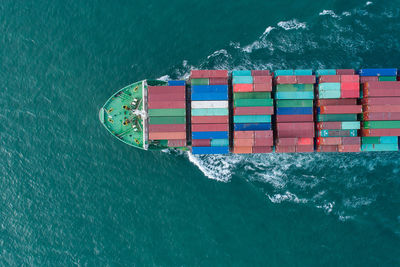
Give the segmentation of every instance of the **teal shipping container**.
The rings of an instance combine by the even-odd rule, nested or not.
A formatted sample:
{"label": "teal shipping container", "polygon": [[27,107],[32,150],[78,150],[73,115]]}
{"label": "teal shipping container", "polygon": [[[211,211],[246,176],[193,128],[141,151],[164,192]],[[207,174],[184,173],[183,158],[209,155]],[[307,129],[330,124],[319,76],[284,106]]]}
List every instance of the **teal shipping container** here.
{"label": "teal shipping container", "polygon": [[332,91],[330,90],[335,91],[339,90],[339,92],[341,88],[341,84],[339,83],[321,83],[319,84],[318,85],[318,90],[330,91]]}
{"label": "teal shipping container", "polygon": [[318,114],[317,117],[317,121],[322,122],[328,122],[347,121],[356,121],[357,119],[357,114]]}
{"label": "teal shipping container", "polygon": [[361,147],[361,151],[375,151],[373,152],[380,151],[398,151],[398,144],[362,144]]}
{"label": "teal shipping container", "polygon": [[232,76],[252,76],[251,73],[251,71],[249,70],[235,70],[232,72]]}
{"label": "teal shipping container", "polygon": [[360,121],[346,121],[348,122],[343,122],[341,123],[342,127],[343,130],[360,129]]}
{"label": "teal shipping container", "polygon": [[314,91],[314,85],[312,84],[277,84],[276,87],[276,91],[288,92],[303,91]]}
{"label": "teal shipping container", "polygon": [[311,75],[312,75],[312,70],[310,69],[296,69],[298,70],[294,70],[294,75],[300,76]]}
{"label": "teal shipping container", "polygon": [[313,100],[314,98],[314,92],[308,91],[304,92],[276,92],[275,95],[275,99],[309,99]]}
{"label": "teal shipping container", "polygon": [[326,75],[336,75],[336,69],[319,69],[321,70],[317,70],[316,73],[317,76]]}
{"label": "teal shipping container", "polygon": [[341,94],[340,89],[339,91],[327,90],[319,90],[318,93],[319,98],[322,99],[331,99],[340,98]]}
{"label": "teal shipping container", "polygon": [[191,111],[191,115],[194,116],[225,116],[229,115],[229,112],[227,108],[201,108],[199,109],[192,109]]}
{"label": "teal shipping container", "polygon": [[233,76],[233,79],[232,80],[233,84],[252,84],[253,82],[253,77],[251,76]]}
{"label": "teal shipping container", "polygon": [[212,146],[210,147],[220,147],[229,146],[229,139],[211,139],[210,145]]}
{"label": "teal shipping container", "polygon": [[271,121],[271,115],[236,115],[232,118],[234,119],[234,123],[270,123]]}
{"label": "teal shipping container", "polygon": [[275,77],[280,76],[287,76],[294,75],[294,70],[292,69],[290,70],[278,70],[274,71],[274,75]]}

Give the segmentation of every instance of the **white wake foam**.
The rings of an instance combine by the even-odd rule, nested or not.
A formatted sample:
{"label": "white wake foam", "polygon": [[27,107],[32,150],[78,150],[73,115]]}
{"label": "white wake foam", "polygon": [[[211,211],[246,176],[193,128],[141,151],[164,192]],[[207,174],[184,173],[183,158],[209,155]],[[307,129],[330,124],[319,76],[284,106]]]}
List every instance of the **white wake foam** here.
{"label": "white wake foam", "polygon": [[282,21],[277,23],[278,26],[286,30],[290,30],[305,29],[306,27],[306,23],[304,22],[300,22],[296,19],[291,19],[293,20],[286,21]]}

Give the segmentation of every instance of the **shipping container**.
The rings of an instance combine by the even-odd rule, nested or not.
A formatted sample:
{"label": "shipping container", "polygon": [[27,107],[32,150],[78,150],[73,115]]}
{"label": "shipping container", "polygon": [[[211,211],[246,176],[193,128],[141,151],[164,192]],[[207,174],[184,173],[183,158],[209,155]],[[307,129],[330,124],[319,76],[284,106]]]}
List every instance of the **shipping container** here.
{"label": "shipping container", "polygon": [[184,139],[186,138],[186,131],[184,132],[149,132],[149,140],[165,140]]}
{"label": "shipping container", "polygon": [[363,128],[366,129],[400,129],[400,121],[367,121],[363,122]]}
{"label": "shipping container", "polygon": [[319,78],[319,83],[340,83],[341,79],[340,75],[321,75]]}
{"label": "shipping container", "polygon": [[272,76],[254,76],[253,79],[253,83],[256,84],[268,84],[272,85]]}
{"label": "shipping container", "polygon": [[234,110],[233,114],[236,115],[270,115],[274,114],[274,108],[271,106],[267,106],[265,107],[235,107]]}
{"label": "shipping container", "polygon": [[249,131],[266,130],[271,130],[271,123],[238,123],[234,124],[234,130],[237,131],[244,131],[251,130]]}
{"label": "shipping container", "polygon": [[398,144],[362,144],[361,147],[361,151],[366,151],[364,152],[372,151],[376,152],[377,151],[398,151],[399,149]]}
{"label": "shipping container", "polygon": [[397,69],[393,68],[394,69],[360,69],[359,72],[360,76],[397,76]]}
{"label": "shipping container", "polygon": [[361,150],[361,149],[360,145],[339,145],[338,147],[338,151],[341,152],[360,152]]}
{"label": "shipping container", "polygon": [[299,76],[312,75],[313,73],[314,72],[310,69],[295,69],[294,71],[294,75]]}
{"label": "shipping container", "polygon": [[228,79],[226,78],[210,78],[209,81],[209,85],[227,85],[228,83]]}
{"label": "shipping container", "polygon": [[186,124],[151,124],[148,126],[149,132],[182,132],[186,131]]}
{"label": "shipping container", "polygon": [[317,108],[317,112],[320,114],[353,114],[362,113],[362,106],[360,105],[333,105],[331,106],[321,106]]}
{"label": "shipping container", "polygon": [[254,145],[254,140],[253,138],[243,139],[245,138],[241,138],[239,139],[235,139],[234,141],[234,145],[235,147],[242,146],[247,147],[251,146],[250,147]]}
{"label": "shipping container", "polygon": [[186,147],[187,143],[186,144],[186,139],[177,139],[175,140],[168,140],[168,147]]}
{"label": "shipping container", "polygon": [[227,146],[225,147],[192,147],[192,154],[228,154],[229,152],[229,147]]}
{"label": "shipping container", "polygon": [[272,136],[268,138],[255,138],[254,141],[254,146],[273,146],[274,141]]}
{"label": "shipping container", "polygon": [[252,76],[252,74],[251,70],[236,70],[232,71],[232,76]]}
{"label": "shipping container", "polygon": [[308,114],[310,115],[276,115],[276,122],[312,122],[314,119],[314,115],[312,114]]}
{"label": "shipping container", "polygon": [[281,92],[295,92],[302,91],[300,92],[312,91],[313,93],[314,89],[314,85],[312,84],[278,84],[276,87],[276,91]]}
{"label": "shipping container", "polygon": [[269,70],[251,70],[251,74],[253,77],[256,76],[267,76],[271,75]]}
{"label": "shipping container", "polygon": [[237,83],[239,84],[233,84],[233,92],[253,92],[253,87],[254,85],[250,83],[251,84],[246,83],[248,84],[241,83],[243,84]]}
{"label": "shipping container", "polygon": [[227,124],[218,124],[214,123],[216,124],[192,124],[191,128],[193,132],[200,132],[217,131],[229,131],[229,125]]}
{"label": "shipping container", "polygon": [[186,81],[184,80],[171,80],[167,82],[168,84],[168,86],[184,86],[186,85]]}
{"label": "shipping container", "polygon": [[384,128],[386,129],[361,129],[361,136],[400,136],[400,129],[388,129]]}
{"label": "shipping container", "polygon": [[152,101],[147,103],[148,105],[148,109],[184,109],[186,106],[186,102],[184,101]]}
{"label": "shipping container", "polygon": [[150,117],[155,116],[167,117],[176,116],[186,116],[186,109],[149,109],[148,112],[148,114]]}
{"label": "shipping container", "polygon": [[313,113],[313,108],[311,107],[278,107],[276,110],[276,114],[279,115],[312,115]]}
{"label": "shipping container", "polygon": [[296,79],[298,84],[312,84],[316,83],[316,76],[314,75],[309,75],[305,76],[297,76]]}
{"label": "shipping container", "polygon": [[273,150],[272,146],[256,146],[258,147],[253,147],[252,149],[252,153],[272,153],[273,151]]}
{"label": "shipping container", "polygon": [[253,84],[253,91],[256,92],[271,92],[272,90],[272,84]]}
{"label": "shipping container", "polygon": [[208,78],[203,78],[193,79],[192,77],[191,82],[191,84],[192,86],[197,85],[209,85],[210,83]]}
{"label": "shipping container", "polygon": [[221,124],[227,123],[225,124],[229,123],[229,116],[192,116],[191,118],[191,122],[192,124],[207,123],[223,123]]}
{"label": "shipping container", "polygon": [[373,98],[365,98],[361,99],[361,103],[364,105],[400,105],[400,97],[375,97]]}
{"label": "shipping container", "polygon": [[148,95],[156,95],[163,94],[161,95],[168,94],[181,94],[185,95],[186,90],[185,86],[148,86]]}
{"label": "shipping container", "polygon": [[337,74],[335,69],[319,69],[321,70],[317,70],[316,73],[317,76],[326,75],[335,75]]}
{"label": "shipping container", "polygon": [[229,139],[212,139],[210,143],[212,147],[222,147],[220,146],[224,147],[229,146]]}
{"label": "shipping container", "polygon": [[317,136],[324,137],[356,137],[358,134],[358,130],[318,130],[317,132]]}
{"label": "shipping container", "polygon": [[234,100],[239,99],[262,99],[271,98],[271,94],[268,92],[251,92],[247,93],[235,93],[233,94],[233,98]]}
{"label": "shipping container", "polygon": [[368,82],[372,82],[379,81],[379,77],[375,76],[360,76],[360,83],[362,84]]}
{"label": "shipping container", "polygon": [[191,87],[192,93],[192,94],[196,94],[207,93],[207,94],[214,93],[227,93],[228,91],[228,86],[226,85],[194,85]]}
{"label": "shipping container", "polygon": [[273,106],[274,101],[272,100],[274,99],[235,99],[234,102],[234,106],[237,107],[248,107],[265,106]]}
{"label": "shipping container", "polygon": [[274,72],[274,76],[276,77],[281,76],[290,76],[294,75],[294,70],[275,70]]}
{"label": "shipping container", "polygon": [[224,139],[229,138],[228,135],[228,131],[218,131],[200,132],[193,132],[192,130],[192,139]]}
{"label": "shipping container", "polygon": [[234,123],[271,123],[271,115],[235,115],[233,118]]}
{"label": "shipping container", "polygon": [[255,132],[256,131],[234,131],[234,140],[239,139],[253,139],[255,135],[254,136]]}
{"label": "shipping container", "polygon": [[356,105],[357,103],[357,99],[319,99],[316,101],[316,105],[319,106],[323,106],[340,105]]}
{"label": "shipping container", "polygon": [[149,124],[185,124],[186,122],[186,117],[149,117]]}
{"label": "shipping container", "polygon": [[192,142],[192,146],[194,147],[198,146],[196,147],[207,147],[211,146],[211,140],[209,139],[193,139]]}
{"label": "shipping container", "polygon": [[336,74],[339,75],[353,75],[355,74],[355,70],[353,69],[336,69]]}
{"label": "shipping container", "polygon": [[374,113],[364,112],[361,116],[364,121],[379,120],[400,120],[400,112],[378,112]]}
{"label": "shipping container", "polygon": [[314,92],[309,91],[303,92],[299,92],[299,91],[297,92],[276,92],[275,95],[275,99],[310,99],[310,100],[314,99]]}
{"label": "shipping container", "polygon": [[194,78],[227,78],[228,76],[228,71],[226,70],[191,70],[191,75],[189,76],[193,79]]}
{"label": "shipping container", "polygon": [[359,75],[341,75],[341,83],[356,83],[358,86],[359,89],[359,82],[360,78]]}
{"label": "shipping container", "polygon": [[374,113],[375,112],[388,112],[386,113],[395,112],[400,112],[400,105],[364,105],[363,107],[363,111],[366,112]]}
{"label": "shipping container", "polygon": [[296,84],[297,82],[296,76],[278,76],[276,79],[276,83],[279,84]]}
{"label": "shipping container", "polygon": [[251,76],[233,76],[232,79],[232,83],[235,84],[252,84],[253,82],[253,77]]}
{"label": "shipping container", "polygon": [[233,153],[238,154],[250,154],[252,153],[252,149],[251,145],[250,147],[235,147],[234,145],[233,149]]}
{"label": "shipping container", "polygon": [[276,107],[280,108],[287,107],[313,107],[313,100],[276,100],[275,103],[276,103]]}
{"label": "shipping container", "polygon": [[228,108],[228,101],[192,101],[191,103],[191,107],[192,109],[205,108]]}
{"label": "shipping container", "polygon": [[192,109],[191,111],[191,115],[194,116],[225,116],[229,115],[229,110],[226,108],[199,108],[197,109]]}
{"label": "shipping container", "polygon": [[397,77],[395,76],[381,76],[377,78],[379,79],[377,80],[382,81],[397,81]]}
{"label": "shipping container", "polygon": [[227,92],[225,93],[195,93],[197,94],[192,93],[191,98],[192,101],[211,101],[224,100],[228,100],[228,94]]}
{"label": "shipping container", "polygon": [[318,114],[317,117],[317,121],[321,122],[334,121],[357,121],[357,114]]}
{"label": "shipping container", "polygon": [[165,101],[186,101],[186,95],[181,93],[169,93],[165,94],[149,94],[148,97],[148,102]]}

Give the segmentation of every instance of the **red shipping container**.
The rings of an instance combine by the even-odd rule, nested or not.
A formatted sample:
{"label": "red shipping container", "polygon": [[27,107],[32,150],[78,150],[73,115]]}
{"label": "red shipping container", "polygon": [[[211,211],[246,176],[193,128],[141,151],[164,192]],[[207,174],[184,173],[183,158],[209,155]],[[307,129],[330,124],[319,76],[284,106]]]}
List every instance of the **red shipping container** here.
{"label": "red shipping container", "polygon": [[318,130],[322,130],[341,129],[342,125],[342,123],[340,122],[318,122],[316,123],[316,127]]}
{"label": "red shipping container", "polygon": [[[400,95],[400,90],[398,89],[372,89],[366,88],[364,87],[363,93],[363,97],[399,97]],[[385,83],[387,82],[383,82],[381,83]],[[387,83],[389,83],[388,81]]]}
{"label": "red shipping container", "polygon": [[376,76],[361,76],[360,79],[360,83],[364,83],[369,82],[379,81],[379,78]]}
{"label": "red shipping container", "polygon": [[365,98],[361,99],[361,103],[367,105],[400,105],[400,97],[375,97],[373,98]]}
{"label": "red shipping container", "polygon": [[254,144],[254,139],[246,139],[242,138],[244,139],[234,139],[234,141],[233,142],[235,147],[244,146],[244,147],[249,146],[253,146]]}
{"label": "red shipping container", "polygon": [[272,84],[272,76],[254,76],[253,79],[253,83],[256,84],[264,83],[268,84]]}
{"label": "red shipping container", "polygon": [[339,83],[341,80],[341,76],[339,75],[322,75],[320,76],[319,77],[319,83]]}
{"label": "red shipping container", "polygon": [[400,136],[400,129],[362,129],[361,132],[361,136]]}
{"label": "red shipping container", "polygon": [[275,146],[275,152],[278,153],[295,153],[296,151],[296,147],[295,145],[289,146],[284,146],[279,145]]}
{"label": "red shipping container", "polygon": [[149,132],[149,140],[167,140],[182,139],[186,139],[186,132]]}
{"label": "red shipping container", "polygon": [[336,74],[339,75],[354,75],[355,73],[354,69],[336,69]]}
{"label": "red shipping container", "polygon": [[212,78],[228,78],[228,70],[210,70],[209,77]]}
{"label": "red shipping container", "polygon": [[322,106],[339,105],[356,105],[357,103],[357,99],[321,99],[317,100],[317,106]]}
{"label": "red shipping container", "polygon": [[316,83],[316,79],[315,75],[302,75],[300,76],[296,76],[297,84],[314,84]]}
{"label": "red shipping container", "polygon": [[191,74],[190,77],[193,78],[227,78],[228,76],[228,71],[226,70],[191,70]]}
{"label": "red shipping container", "polygon": [[227,124],[192,124],[192,131],[195,132],[200,132],[217,131],[229,131],[229,125]]}
{"label": "red shipping container", "polygon": [[179,139],[175,140],[168,140],[168,147],[185,147],[186,145],[186,139]]}
{"label": "red shipping container", "polygon": [[364,105],[363,107],[365,112],[400,112],[400,105]]}
{"label": "red shipping container", "polygon": [[254,138],[266,138],[273,137],[273,131],[271,130],[263,130],[261,131],[254,131]]}
{"label": "red shipping container", "polygon": [[378,89],[380,90],[387,89],[395,89],[400,90],[400,82],[398,81],[380,81],[376,82],[368,82],[365,84],[365,88],[368,88],[369,91]]}
{"label": "red shipping container", "polygon": [[209,139],[192,139],[192,146],[195,147],[210,147],[211,145],[211,140]]}
{"label": "red shipping container", "polygon": [[228,79],[226,78],[210,78],[209,80],[209,84],[212,85],[227,85],[228,83]]}
{"label": "red shipping container", "polygon": [[334,106],[321,106],[320,109],[320,114],[355,114],[362,113],[362,106],[360,105],[338,105]]}
{"label": "red shipping container", "polygon": [[292,75],[290,76],[280,76],[276,77],[276,83],[279,84],[296,84],[297,82],[296,76]]}
{"label": "red shipping container", "polygon": [[312,114],[304,115],[276,115],[276,121],[279,122],[310,122],[314,121],[314,115]]}
{"label": "red shipping container", "polygon": [[315,152],[314,151],[314,145],[298,145],[296,148],[296,152],[301,153]]}
{"label": "red shipping container", "polygon": [[341,98],[359,98],[360,95],[360,91],[359,90],[355,91],[351,90],[342,90],[341,93]]}
{"label": "red shipping container", "polygon": [[179,93],[184,94],[186,90],[185,86],[148,86],[148,95],[167,94],[174,93],[172,94],[177,94]]}
{"label": "red shipping container", "polygon": [[338,146],[336,145],[319,145],[321,146],[317,146],[317,152],[338,152]]}
{"label": "red shipping container", "polygon": [[314,143],[314,138],[298,138],[297,144],[300,145],[313,145]]}
{"label": "red shipping container", "polygon": [[363,118],[365,121],[374,120],[400,120],[400,113],[382,112],[374,113],[370,113],[367,112],[363,113]]}
{"label": "red shipping container", "polygon": [[251,75],[254,76],[268,76],[270,75],[270,71],[268,70],[251,70]]}
{"label": "red shipping container", "polygon": [[360,145],[339,145],[338,147],[338,151],[341,152],[360,152],[361,150]]}
{"label": "red shipping container", "polygon": [[234,131],[234,139],[253,139],[254,137],[254,131]]}
{"label": "red shipping container", "polygon": [[270,106],[268,107],[238,107],[234,108],[234,115],[270,115],[274,114],[274,107]]}
{"label": "red shipping container", "polygon": [[186,131],[186,124],[150,124],[148,125],[149,129],[149,132],[182,132]]}
{"label": "red shipping container", "polygon": [[274,141],[272,135],[271,137],[267,137],[255,138],[254,141],[254,146],[273,146]]}
{"label": "red shipping container", "polygon": [[186,101],[186,97],[184,93],[169,93],[165,94],[149,94],[148,97],[148,102],[165,101]]}
{"label": "red shipping container", "polygon": [[209,123],[229,123],[229,116],[192,116],[191,118],[191,122],[192,124]]}
{"label": "red shipping container", "polygon": [[185,108],[186,106],[186,102],[184,101],[148,101],[148,109],[178,109]]}
{"label": "red shipping container", "polygon": [[343,82],[340,84],[340,88],[341,92],[345,90],[358,91],[360,90],[360,86],[358,82]]}
{"label": "red shipping container", "polygon": [[342,144],[342,138],[340,137],[317,137],[316,140],[317,145],[338,145]]}
{"label": "red shipping container", "polygon": [[234,146],[233,149],[233,153],[238,154],[248,154],[252,153],[252,149],[251,145],[250,147],[238,147]]}
{"label": "red shipping container", "polygon": [[233,84],[233,92],[252,92],[253,90],[253,84]]}
{"label": "red shipping container", "polygon": [[361,137],[342,137],[342,144],[345,145],[360,145],[361,143]]}
{"label": "red shipping container", "polygon": [[289,130],[293,131],[306,129],[310,129],[314,130],[314,123],[308,122],[303,122],[297,123],[280,123],[276,125],[278,131],[279,130]]}
{"label": "red shipping container", "polygon": [[253,147],[252,150],[253,153],[272,153],[273,149],[272,146],[256,146],[258,147]]}
{"label": "red shipping container", "polygon": [[253,84],[253,91],[258,92],[271,92],[272,90],[272,84]]}
{"label": "red shipping container", "polygon": [[359,75],[341,75],[340,78],[342,83],[357,83],[359,87]]}
{"label": "red shipping container", "polygon": [[276,141],[276,145],[285,146],[294,146],[298,144],[298,138],[278,138],[274,141]]}
{"label": "red shipping container", "polygon": [[[278,125],[277,123],[277,129],[278,127],[277,134],[278,138],[283,138],[302,137],[315,137],[314,126],[313,124],[311,128],[310,126],[304,127],[297,126],[297,129],[295,129],[287,127],[281,127],[279,126],[283,123],[279,123]],[[295,124],[300,124],[298,123],[289,123],[290,124],[294,125]],[[285,123],[283,124],[289,124],[287,123]]]}

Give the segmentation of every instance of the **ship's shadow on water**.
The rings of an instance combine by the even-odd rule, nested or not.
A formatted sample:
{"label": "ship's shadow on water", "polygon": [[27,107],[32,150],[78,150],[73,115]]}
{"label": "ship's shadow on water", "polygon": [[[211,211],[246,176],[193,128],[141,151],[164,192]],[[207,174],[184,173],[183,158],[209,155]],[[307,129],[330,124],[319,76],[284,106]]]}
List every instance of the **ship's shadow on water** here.
{"label": "ship's shadow on water", "polygon": [[214,155],[202,156],[187,154],[188,159],[202,171],[207,178],[223,182],[230,182],[236,179],[241,179],[249,183],[265,196],[266,201],[277,204],[288,203],[311,206],[321,210],[328,215],[336,216],[339,220],[344,221],[352,219],[359,220],[370,220],[369,216],[382,217],[389,216],[384,209],[376,210],[379,205],[396,205],[400,200],[397,190],[400,184],[399,178],[400,160],[397,153],[384,152],[376,153],[352,153],[348,154],[338,153],[319,154],[315,153],[291,154],[226,155],[228,156]]}

